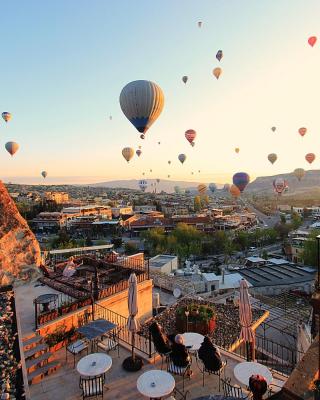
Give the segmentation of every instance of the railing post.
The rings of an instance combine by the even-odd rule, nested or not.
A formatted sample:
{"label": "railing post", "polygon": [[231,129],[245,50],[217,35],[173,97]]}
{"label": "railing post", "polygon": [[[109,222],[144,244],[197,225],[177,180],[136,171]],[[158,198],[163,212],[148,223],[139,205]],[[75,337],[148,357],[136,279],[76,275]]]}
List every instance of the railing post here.
{"label": "railing post", "polygon": [[152,356],[152,347],[151,336],[151,332],[149,332],[149,358],[153,357]]}
{"label": "railing post", "polygon": [[37,306],[36,302],[34,299],[35,311],[35,327],[37,331],[38,328],[38,319]]}
{"label": "railing post", "polygon": [[147,272],[148,280],[150,279],[150,267],[149,262],[150,258],[148,258]]}

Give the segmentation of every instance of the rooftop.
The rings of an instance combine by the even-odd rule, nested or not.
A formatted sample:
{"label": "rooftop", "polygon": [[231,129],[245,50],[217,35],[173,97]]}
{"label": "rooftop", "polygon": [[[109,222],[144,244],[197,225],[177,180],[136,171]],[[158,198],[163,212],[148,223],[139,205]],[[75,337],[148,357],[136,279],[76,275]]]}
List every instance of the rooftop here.
{"label": "rooftop", "polygon": [[149,260],[149,265],[155,268],[160,268],[164,265],[178,258],[176,256],[168,255],[157,255]]}

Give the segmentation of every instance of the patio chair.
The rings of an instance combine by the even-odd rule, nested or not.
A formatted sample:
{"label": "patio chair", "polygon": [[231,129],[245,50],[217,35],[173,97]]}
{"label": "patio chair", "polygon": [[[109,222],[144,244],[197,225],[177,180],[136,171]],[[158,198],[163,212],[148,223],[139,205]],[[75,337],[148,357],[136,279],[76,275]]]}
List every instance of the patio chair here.
{"label": "patio chair", "polygon": [[80,339],[75,342],[71,343],[66,346],[66,360],[67,362],[67,357],[68,353],[74,354],[73,355],[74,359],[74,366],[75,368],[75,363],[76,355],[77,355],[81,353],[85,350],[87,350],[87,355],[88,353],[89,347],[89,343],[84,339]]}
{"label": "patio chair", "polygon": [[207,368],[206,368],[202,360],[198,357],[197,356],[196,360],[201,373],[202,373],[203,379],[203,388],[205,384],[205,374],[208,373],[208,375],[215,375],[219,377],[219,391],[220,393],[221,383],[221,375],[224,371],[224,378],[225,376],[225,371],[227,364],[227,360],[222,362],[222,365],[220,369],[216,371],[211,370]]}
{"label": "patio chair", "polygon": [[187,400],[187,396],[190,394],[188,390],[184,393],[183,393],[179,390],[176,387],[173,392],[166,400]]}
{"label": "patio chair", "polygon": [[120,348],[119,343],[119,338],[116,332],[114,330],[111,332],[107,333],[102,336],[102,340],[98,340],[96,343],[98,348],[108,353],[108,352],[113,350],[117,350],[118,354],[118,358],[120,356],[119,353]]}
{"label": "patio chair", "polygon": [[173,362],[169,356],[167,366],[167,372],[169,372],[174,375],[181,376],[182,376],[183,380],[183,387],[182,391],[184,392],[184,384],[185,376],[191,377],[191,361],[186,367],[182,367],[176,366]]}
{"label": "patio chair", "polygon": [[251,399],[251,395],[249,394],[244,393],[241,387],[239,386],[233,386],[231,383],[231,379],[229,378],[224,378],[226,379],[222,379],[222,384],[225,397],[226,396],[234,397],[237,398],[247,400]]}
{"label": "patio chair", "polygon": [[82,378],[81,382],[82,390],[82,399],[93,397],[98,398],[96,397],[100,396],[103,398],[104,391],[103,393],[104,387],[104,381],[102,376],[96,376],[98,377],[88,378]]}

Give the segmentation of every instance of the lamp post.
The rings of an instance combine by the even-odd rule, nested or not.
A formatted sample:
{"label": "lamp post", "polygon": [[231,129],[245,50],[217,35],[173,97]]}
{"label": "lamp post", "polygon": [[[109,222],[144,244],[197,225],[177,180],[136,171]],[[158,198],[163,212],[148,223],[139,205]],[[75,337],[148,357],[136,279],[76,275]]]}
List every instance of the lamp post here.
{"label": "lamp post", "polygon": [[186,332],[188,332],[188,323],[189,311],[187,310],[185,311],[186,319]]}
{"label": "lamp post", "polygon": [[320,398],[320,235],[316,236],[317,242],[317,278],[314,293],[312,297],[312,302],[314,318],[314,332],[316,333],[317,328],[316,327],[316,321],[318,321],[318,332],[317,330],[318,338],[318,376],[314,383],[316,392],[318,397],[314,398]]}

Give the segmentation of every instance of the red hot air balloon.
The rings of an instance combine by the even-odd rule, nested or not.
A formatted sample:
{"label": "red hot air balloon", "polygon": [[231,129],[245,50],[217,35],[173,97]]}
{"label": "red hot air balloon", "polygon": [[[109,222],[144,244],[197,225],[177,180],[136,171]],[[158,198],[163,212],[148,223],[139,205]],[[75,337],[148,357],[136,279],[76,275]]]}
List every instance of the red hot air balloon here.
{"label": "red hot air balloon", "polygon": [[309,153],[307,154],[306,154],[305,158],[307,162],[309,162],[311,165],[312,163],[315,159],[315,154],[313,153]]}
{"label": "red hot air balloon", "polygon": [[317,40],[317,37],[315,36],[311,36],[310,38],[309,36],[308,43],[312,48],[314,46]]}
{"label": "red hot air balloon", "polygon": [[299,133],[302,137],[306,134],[307,131],[307,128],[303,127],[301,127],[301,129],[300,127],[298,131]]}
{"label": "red hot air balloon", "polygon": [[193,143],[196,137],[196,131],[192,129],[190,129],[185,132],[185,137],[191,145]]}

